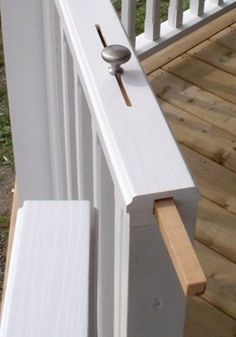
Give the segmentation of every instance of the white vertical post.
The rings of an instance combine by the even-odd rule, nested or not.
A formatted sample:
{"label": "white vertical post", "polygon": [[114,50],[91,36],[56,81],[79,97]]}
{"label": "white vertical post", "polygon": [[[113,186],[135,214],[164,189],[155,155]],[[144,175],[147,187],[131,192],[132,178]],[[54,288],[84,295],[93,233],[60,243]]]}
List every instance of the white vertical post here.
{"label": "white vertical post", "polygon": [[159,0],[147,0],[146,3],[146,10],[145,27],[144,32],[145,30],[145,36],[150,39],[154,41],[159,39],[160,35],[160,31],[161,17],[160,18],[161,1]]}
{"label": "white vertical post", "polygon": [[191,14],[198,16],[199,16],[203,15],[204,11],[204,4],[205,0],[190,0],[190,10]]}
{"label": "white vertical post", "polygon": [[61,50],[62,62],[62,74],[63,96],[64,127],[65,139],[65,158],[66,166],[67,188],[67,197],[69,200],[78,199],[77,188],[77,174],[76,151],[75,122],[74,91],[74,78],[73,61],[64,33],[63,29],[61,29],[61,44],[62,52]]}
{"label": "white vertical post", "polygon": [[170,0],[170,3],[168,13],[168,22],[171,27],[177,28],[181,26],[182,25],[183,17],[183,0]]}
{"label": "white vertical post", "polygon": [[223,5],[224,1],[225,0],[211,0],[211,2],[219,6],[222,5]]}
{"label": "white vertical post", "polygon": [[129,214],[128,215],[125,208],[122,204],[120,195],[117,190],[115,193],[115,239],[114,266],[114,332],[113,337],[127,336],[128,307],[128,291],[129,269],[129,233],[130,229]]}
{"label": "white vertical post", "polygon": [[1,10],[6,69],[9,102],[16,172],[20,203],[27,199],[53,199],[53,184],[50,153],[50,141],[48,124],[47,85],[45,77],[46,70],[45,59],[45,50],[44,31],[42,13],[41,2],[37,0],[28,1],[24,0],[18,2],[6,0],[1,0]]}
{"label": "white vertical post", "polygon": [[74,72],[75,108],[75,117],[76,139],[76,147],[77,169],[77,178],[78,194],[78,198],[82,200],[89,200],[93,206],[93,169],[92,146],[92,134],[91,115],[81,84],[77,70],[75,68]]}
{"label": "white vertical post", "polygon": [[96,131],[95,125],[93,122],[93,156],[94,178],[94,205],[98,210],[98,281],[97,302],[98,337],[108,337],[113,336],[114,328],[114,211],[115,213],[114,204],[114,187],[112,181]]}
{"label": "white vertical post", "polygon": [[63,120],[62,84],[61,63],[61,50],[60,27],[60,21],[53,1],[44,0],[42,3],[43,7],[44,36],[45,44],[45,56],[46,70],[45,74],[47,83],[48,120],[49,124],[50,151],[51,157],[52,174],[53,180],[54,198],[63,200],[66,199],[66,182],[65,157],[64,131]]}
{"label": "white vertical post", "polygon": [[133,46],[135,46],[136,32],[135,34],[136,16],[136,0],[122,0],[121,16],[121,20],[125,30],[127,34],[129,39]]}

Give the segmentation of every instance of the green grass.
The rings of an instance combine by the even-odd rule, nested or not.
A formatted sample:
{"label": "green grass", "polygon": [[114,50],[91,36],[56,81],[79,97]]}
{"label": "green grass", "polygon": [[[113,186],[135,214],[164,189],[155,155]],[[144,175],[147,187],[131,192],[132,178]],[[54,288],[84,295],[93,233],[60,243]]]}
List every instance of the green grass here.
{"label": "green grass", "polygon": [[6,83],[4,65],[3,45],[2,42],[2,34],[0,37],[0,166],[10,166],[13,170],[14,164],[12,148],[12,144],[11,131],[9,114],[8,107],[8,101]]}

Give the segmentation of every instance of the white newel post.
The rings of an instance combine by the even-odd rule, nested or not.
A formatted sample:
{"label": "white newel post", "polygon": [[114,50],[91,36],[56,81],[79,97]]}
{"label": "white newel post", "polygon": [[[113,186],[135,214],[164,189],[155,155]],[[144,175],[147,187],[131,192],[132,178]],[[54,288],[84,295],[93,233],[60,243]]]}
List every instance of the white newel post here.
{"label": "white newel post", "polygon": [[47,93],[44,34],[42,8],[42,2],[37,0],[27,0],[17,1],[1,0],[1,6],[2,22],[8,91],[12,130],[16,172],[19,195],[21,202],[26,199],[53,199],[53,180],[51,168],[50,147],[50,138],[48,124],[48,116]]}

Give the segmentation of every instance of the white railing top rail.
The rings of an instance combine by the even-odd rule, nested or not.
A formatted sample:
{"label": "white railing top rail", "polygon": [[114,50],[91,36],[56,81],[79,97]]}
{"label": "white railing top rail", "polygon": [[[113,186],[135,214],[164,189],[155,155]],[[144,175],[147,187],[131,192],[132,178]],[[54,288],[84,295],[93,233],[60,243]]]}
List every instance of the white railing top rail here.
{"label": "white railing top rail", "polygon": [[[147,196],[147,205],[142,207],[153,207],[153,200],[165,197],[171,197],[188,190],[196,191],[194,183],[153,93],[122,28],[110,1],[94,2],[92,7],[89,2],[79,0],[56,0],[56,4],[71,52],[85,92],[105,156],[113,178],[120,190],[126,205],[139,206],[139,196]],[[129,62],[125,64],[122,79],[125,89],[132,105],[127,107],[116,78],[108,72],[108,64],[100,57],[103,46],[97,31],[98,25],[107,45],[120,44],[126,46],[131,50],[132,56]],[[83,16],[79,15],[83,9]]]}

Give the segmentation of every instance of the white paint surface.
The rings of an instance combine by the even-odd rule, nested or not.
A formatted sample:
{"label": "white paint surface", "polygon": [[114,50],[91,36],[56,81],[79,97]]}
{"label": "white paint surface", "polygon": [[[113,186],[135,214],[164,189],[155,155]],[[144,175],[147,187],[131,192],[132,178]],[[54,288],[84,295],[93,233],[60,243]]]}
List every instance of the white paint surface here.
{"label": "white paint surface", "polygon": [[7,337],[87,337],[89,325],[88,313],[89,309],[89,274],[90,252],[90,234],[91,230],[90,207],[89,202],[83,201],[48,201],[25,202],[18,213],[9,273],[1,323],[0,337]]}

